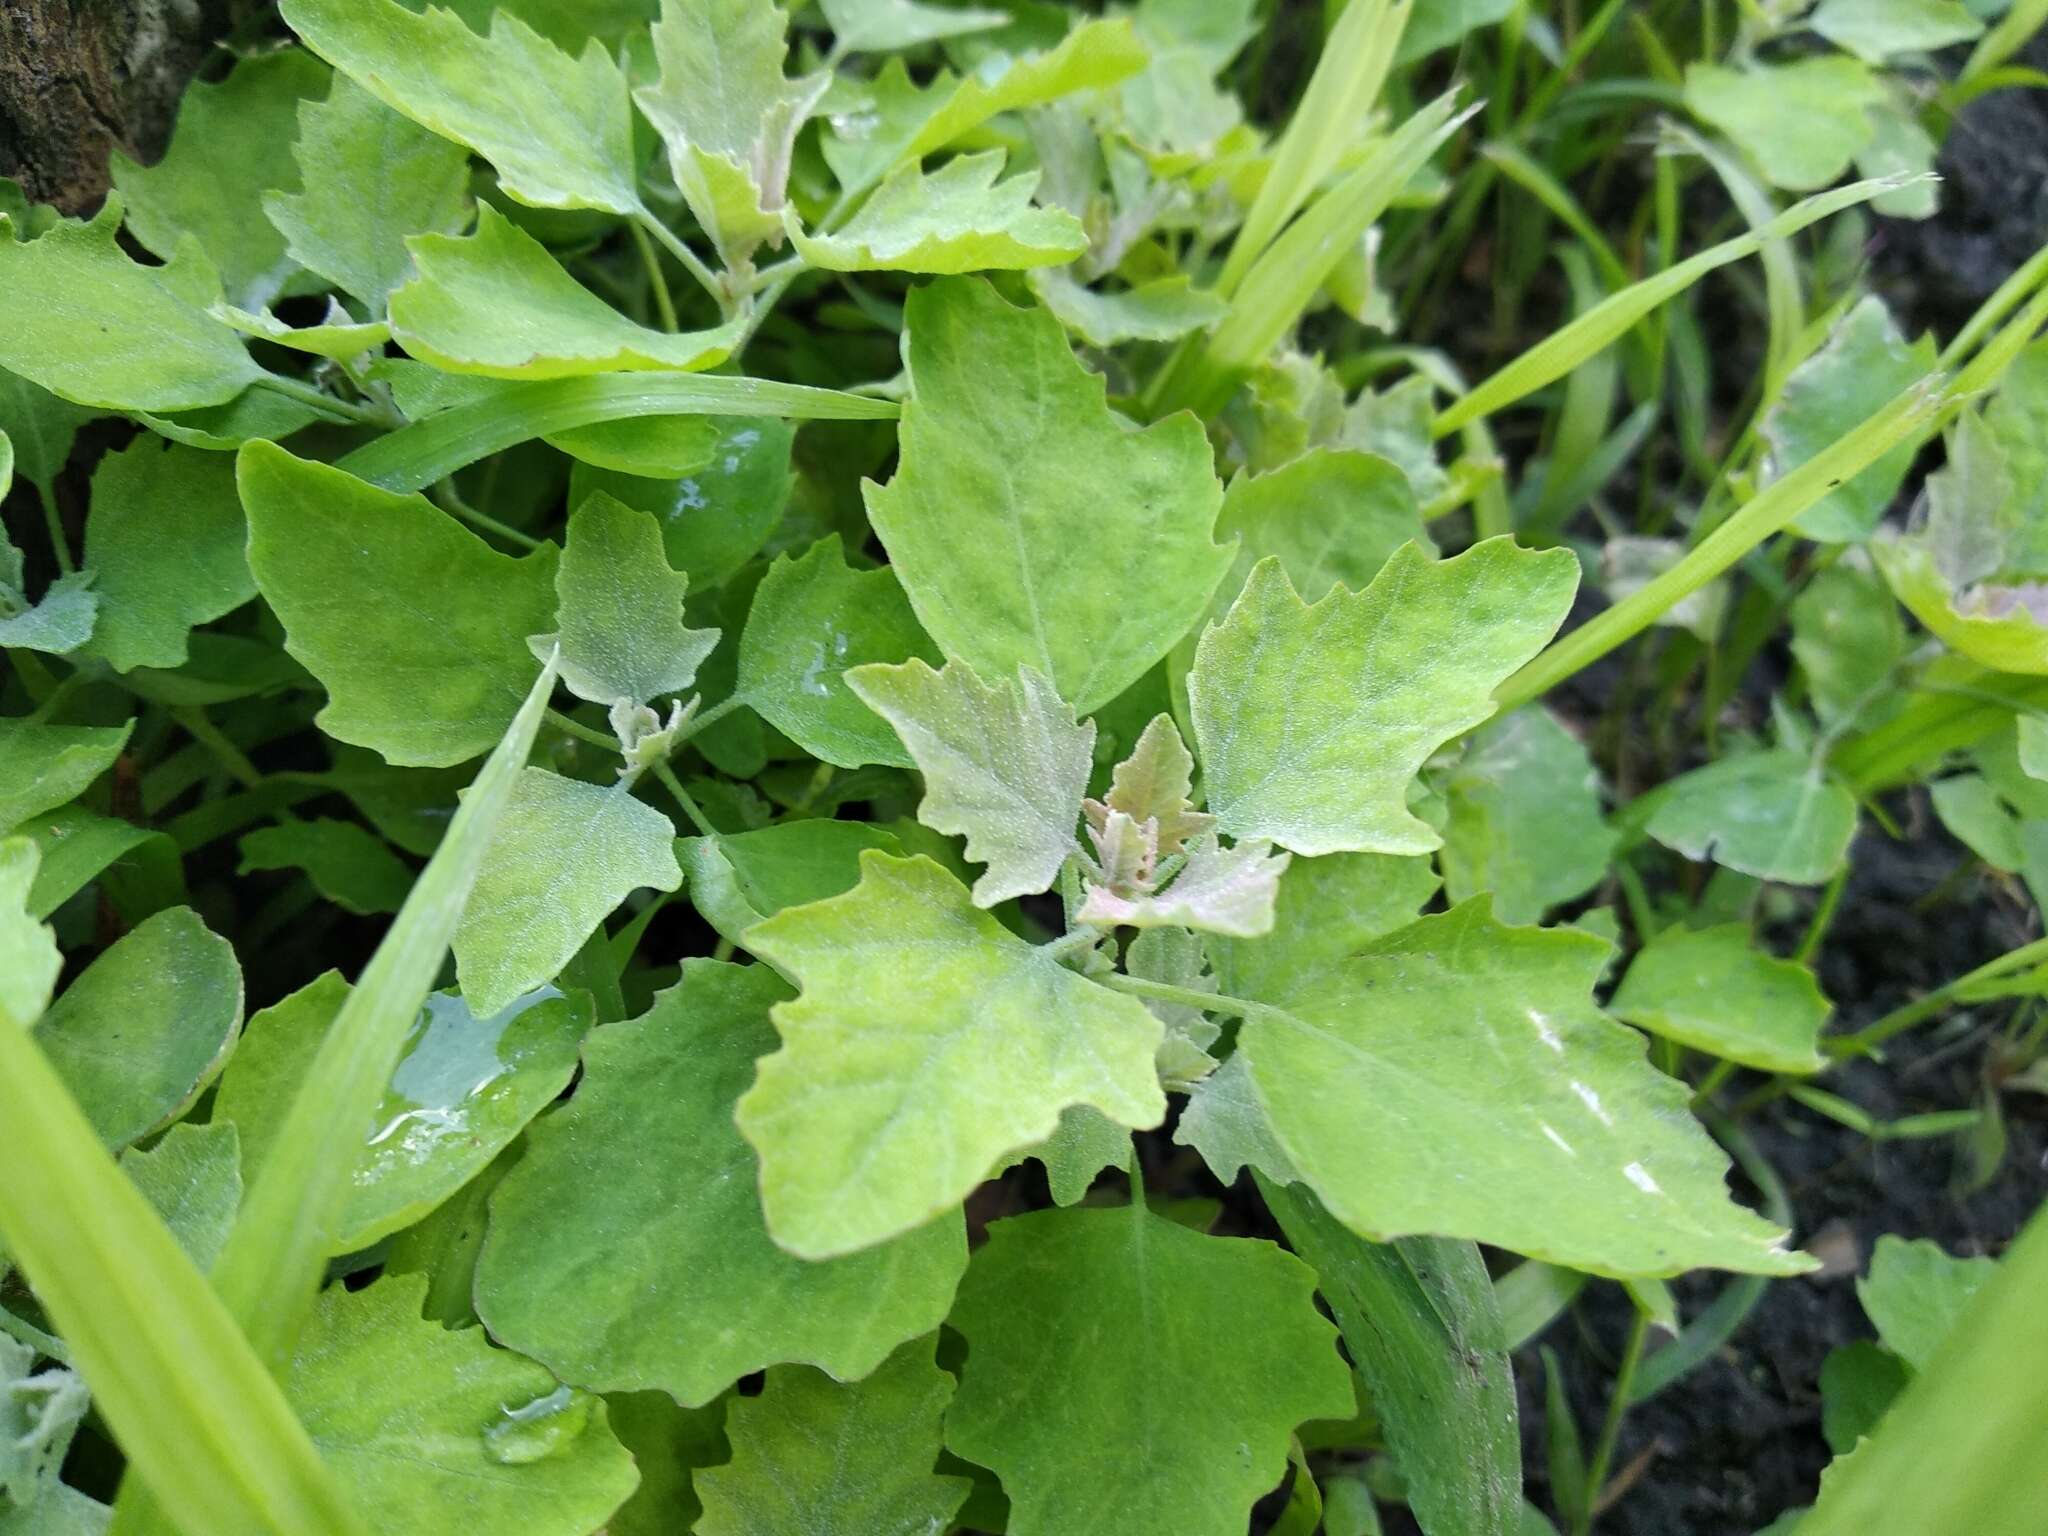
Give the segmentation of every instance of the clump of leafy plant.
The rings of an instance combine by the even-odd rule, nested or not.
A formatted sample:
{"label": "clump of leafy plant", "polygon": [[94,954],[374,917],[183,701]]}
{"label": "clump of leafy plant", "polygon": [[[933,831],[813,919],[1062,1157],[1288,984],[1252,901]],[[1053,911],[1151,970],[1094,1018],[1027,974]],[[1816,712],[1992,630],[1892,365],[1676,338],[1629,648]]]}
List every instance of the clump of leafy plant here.
{"label": "clump of leafy plant", "polygon": [[[1326,8],[1154,0],[1100,15],[1043,3],[709,0],[595,6],[284,0],[281,27],[192,90],[156,165],[121,158],[91,219],[0,198],[0,486],[41,525],[0,551],[0,1266],[0,1530],[154,1532],[1239,1533],[1369,1532],[1395,1501],[1431,1536],[1545,1529],[1524,1493],[1512,1357],[1594,1280],[1624,1286],[1635,1318],[1590,1455],[1552,1378],[1551,1513],[1584,1533],[1611,1497],[1622,1414],[1725,1342],[1771,1278],[1813,1268],[1744,1117],[1779,1099],[1883,1137],[1975,1131],[1992,1103],[1882,1125],[1814,1079],[1955,1003],[2039,995],[2040,943],[1844,1032],[1812,969],[1881,792],[1926,779],[1942,819],[1990,867],[2046,882],[2048,252],[1945,341],[1906,338],[1853,259],[1860,210],[1935,216],[1934,124],[1975,93],[2030,84],[2010,61],[2048,8],[1898,0],[1578,7],[1359,0]],[[2018,1302],[2042,1265],[2039,1223],[2001,1271],[1884,1245],[1863,1294],[1881,1338],[1829,1362],[1827,1433],[1842,1457],[1801,1529],[2011,1529],[2048,1489],[2002,1457],[2039,1419],[2040,1324]],[[1495,336],[1462,348],[1440,325],[1471,262],[1489,260]],[[1723,379],[1702,311],[1753,320],[1754,376]],[[1793,658],[1785,687],[1743,717],[1740,680],[1771,645]],[[1696,1269],[1735,1273],[1689,1320],[1663,1282]],[[1640,712],[1687,745],[1641,761],[1622,737]],[[1907,518],[1887,515],[1939,435],[1947,454]],[[1618,651],[1627,680],[1589,706],[1584,669]],[[1997,1378],[1993,1435],[1958,1427]],[[1262,104],[1309,39],[1290,107]]]}

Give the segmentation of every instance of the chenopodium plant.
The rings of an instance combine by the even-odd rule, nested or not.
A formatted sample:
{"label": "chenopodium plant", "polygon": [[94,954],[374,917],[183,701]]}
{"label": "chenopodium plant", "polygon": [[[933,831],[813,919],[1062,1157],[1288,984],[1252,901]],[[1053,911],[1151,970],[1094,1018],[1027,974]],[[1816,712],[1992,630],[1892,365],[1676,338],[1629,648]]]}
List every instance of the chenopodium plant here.
{"label": "chenopodium plant", "polygon": [[[465,1520],[528,1533],[665,1528],[683,1502],[702,1531],[942,1528],[992,1473],[1014,1532],[1230,1531],[1284,1474],[1294,1430],[1359,1406],[1315,1292],[1327,1300],[1427,1524],[1500,1530],[1519,1517],[1511,1381],[1479,1241],[1601,1276],[1802,1269],[1778,1228],[1729,1201],[1724,1160],[1635,1032],[1593,1004],[1610,946],[1584,930],[1518,926],[1591,883],[1574,873],[1508,892],[1467,830],[1522,761],[1572,762],[1547,715],[1489,716],[1571,607],[1578,561],[1493,536],[1440,560],[1423,522],[1474,494],[1432,481],[1430,440],[1561,377],[1562,343],[1432,419],[1426,390],[1366,399],[1355,434],[1230,481],[1195,415],[1265,357],[1457,123],[1451,97],[1391,125],[1369,113],[1413,23],[1453,42],[1441,7],[1353,0],[1295,125],[1267,145],[1214,82],[1251,27],[1164,4],[1052,31],[990,11],[825,3],[837,57],[947,47],[964,72],[789,70],[788,17],[761,0],[669,0],[651,34],[554,40],[509,9],[478,31],[447,10],[286,0],[302,48],[253,57],[191,96],[162,163],[115,166],[116,197],[89,223],[10,204],[0,249],[8,459],[46,503],[81,421],[120,413],[147,429],[94,472],[81,564],[51,516],[57,579],[32,603],[8,546],[6,644],[71,671],[21,670],[35,713],[5,722],[4,860],[10,1083],[46,1184],[14,1183],[0,1221],[133,1462],[115,1529],[375,1530]],[[177,848],[241,832],[244,871],[298,870],[337,907],[399,917],[355,985],[327,973],[242,1024],[241,966],[165,879],[149,890],[117,870],[168,852],[87,796],[135,738],[138,700],[151,733],[177,725],[244,790],[179,819]],[[899,382],[858,395],[721,373],[805,273],[909,272]],[[1161,1128],[1179,1098],[1176,1134],[1226,1183],[1249,1166],[1292,1247],[1206,1235],[1149,1206],[1133,1133]],[[790,419],[899,420],[897,465],[853,507],[792,504]],[[314,691],[333,770],[271,781],[206,711]],[[46,917],[100,875],[138,925],[60,993]],[[1804,206],[1585,317],[1607,340],[1700,274],[1880,189]],[[1054,1207],[997,1223],[970,1258],[963,1202],[1020,1157],[1045,1165]],[[1072,342],[1176,344],[1146,402],[1115,401]],[[642,957],[650,924],[684,883],[717,953]],[[1213,291],[1159,270],[1171,242],[1236,231]],[[196,1338],[226,1362],[154,1411],[144,1390]],[[999,118],[1024,111],[1038,168],[1004,179]],[[1435,1419],[1399,1388],[1421,1368],[1470,1387]],[[278,789],[345,795],[370,823],[298,816]],[[1145,1455],[1112,1465],[1083,1450],[1138,1424]],[[1130,1176],[1123,1209],[1082,1202],[1104,1168]],[[385,1273],[362,1290],[320,1286],[329,1264]],[[620,236],[640,275],[577,252]],[[163,1319],[123,1277],[163,1275]],[[703,288],[686,329],[671,271]]]}

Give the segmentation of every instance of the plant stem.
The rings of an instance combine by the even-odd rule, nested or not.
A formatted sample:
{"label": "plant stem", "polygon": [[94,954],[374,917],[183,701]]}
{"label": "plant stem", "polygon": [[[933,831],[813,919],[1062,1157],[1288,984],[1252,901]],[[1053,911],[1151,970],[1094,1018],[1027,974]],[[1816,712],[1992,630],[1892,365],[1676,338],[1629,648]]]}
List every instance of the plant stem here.
{"label": "plant stem", "polygon": [[583,742],[603,748],[617,754],[621,751],[618,741],[612,736],[585,725],[562,711],[549,707],[545,713],[546,722],[565,734]]}
{"label": "plant stem", "polygon": [[1638,1305],[1634,1311],[1631,1329],[1615,1381],[1603,1427],[1588,1469],[1586,1511],[1577,1536],[1586,1536],[1601,1505],[1601,1498],[1622,1423],[1628,1407],[1637,1369],[1641,1361],[1649,1327],[1649,1316]]}
{"label": "plant stem", "polygon": [[1840,903],[1850,870],[1849,861],[1845,860],[1823,891],[1806,931],[1793,957],[1796,962],[1802,965],[1809,964],[1822,942]]}
{"label": "plant stem", "polygon": [[360,425],[382,428],[393,428],[404,425],[403,421],[395,420],[383,409],[343,401],[299,379],[265,372],[258,375],[255,384],[305,404],[329,418]]}
{"label": "plant stem", "polygon": [[676,259],[719,305],[722,314],[731,315],[735,301],[722,280],[678,237],[650,213],[642,209],[632,217],[634,226],[650,234]]}
{"label": "plant stem", "polygon": [[674,798],[700,834],[716,842],[722,840],[722,835],[684,788],[668,764],[664,762],[654,764],[654,772],[657,778]]}
{"label": "plant stem", "polygon": [[642,224],[636,221],[628,223],[628,227],[647,273],[656,308],[664,330],[672,334],[679,330],[679,321],[672,297],[660,265],[659,254]]}
{"label": "plant stem", "polygon": [[1241,1018],[1268,1017],[1287,1017],[1283,1010],[1268,1005],[1122,974],[1115,974],[1096,978],[1105,986],[1134,996],[1191,1007],[1198,1010],[1227,1013]]}
{"label": "plant stem", "polygon": [[62,1340],[49,1334],[0,1307],[0,1331],[27,1345],[46,1357],[66,1365],[71,1364],[71,1355]]}
{"label": "plant stem", "polygon": [[263,783],[265,776],[242,751],[198,706],[174,709],[172,715],[179,725],[206,749],[237,782],[247,789],[255,789]]}
{"label": "plant stem", "polygon": [[443,508],[478,530],[491,533],[529,551],[540,549],[545,541],[531,536],[472,506],[456,490],[451,480],[443,480],[436,489],[435,499]]}
{"label": "plant stem", "polygon": [[1823,1043],[1830,1055],[1845,1057],[1866,1054],[1886,1040],[1942,1013],[1960,993],[1980,982],[1990,980],[2038,962],[2048,962],[2048,937],[2014,949],[1939,987],[1920,998],[1891,1011],[1865,1028]]}
{"label": "plant stem", "polygon": [[52,549],[61,572],[66,575],[74,573],[77,568],[66,539],[62,524],[61,510],[57,504],[52,486],[39,481],[37,486]]}

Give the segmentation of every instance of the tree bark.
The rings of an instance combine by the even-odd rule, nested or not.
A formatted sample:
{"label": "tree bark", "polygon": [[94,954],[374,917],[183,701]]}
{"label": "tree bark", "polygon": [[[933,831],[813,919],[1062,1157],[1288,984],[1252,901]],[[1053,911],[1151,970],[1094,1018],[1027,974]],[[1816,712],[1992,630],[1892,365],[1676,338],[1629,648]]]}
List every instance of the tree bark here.
{"label": "tree bark", "polygon": [[0,0],[0,174],[18,180],[32,200],[53,203],[65,213],[86,213],[97,206],[108,187],[108,157],[116,147],[145,162],[155,160],[167,140],[182,89],[232,21],[233,0]]}

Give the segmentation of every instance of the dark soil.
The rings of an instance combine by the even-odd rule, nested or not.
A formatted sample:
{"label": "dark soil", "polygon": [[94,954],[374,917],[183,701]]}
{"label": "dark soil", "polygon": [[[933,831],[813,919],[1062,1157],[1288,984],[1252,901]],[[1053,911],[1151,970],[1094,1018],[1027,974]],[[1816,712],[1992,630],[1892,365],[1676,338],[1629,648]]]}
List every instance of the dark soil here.
{"label": "dark soil", "polygon": [[[1599,1524],[1606,1536],[1748,1536],[1785,1511],[1810,1502],[1831,1453],[1821,1434],[1818,1375],[1829,1349],[1871,1334],[1852,1283],[1880,1233],[1931,1238],[1955,1254],[1997,1254],[2048,1195],[2048,1102],[2017,1092],[2003,1098],[2007,1145],[1987,1183],[1968,1188],[1973,1158],[1956,1137],[1876,1143],[1793,1104],[1769,1105],[1748,1122],[1756,1141],[1789,1187],[1798,1242],[1818,1246],[1834,1258],[1824,1275],[1773,1283],[1743,1328],[1717,1356],[1629,1414],[1614,1458],[1617,1469],[1643,1459],[1640,1475]],[[1823,985],[1849,1026],[1862,1022],[2033,937],[2025,902],[1990,884],[1949,888],[1970,857],[1909,800],[1892,808],[1911,817],[1904,842],[1869,828],[1852,852],[1854,873],[1819,961]],[[1885,1064],[1860,1063],[1831,1075],[1828,1086],[1882,1120],[1980,1103],[2000,1013],[1995,1008],[1900,1037]],[[1616,1287],[1595,1285],[1542,1339],[1561,1355],[1582,1434],[1589,1443],[1598,1432],[1629,1308]],[[1533,1346],[1517,1361],[1530,1495],[1547,1498],[1542,1370]],[[1724,1281],[1696,1276],[1677,1287],[1683,1313],[1693,1316]]]}

